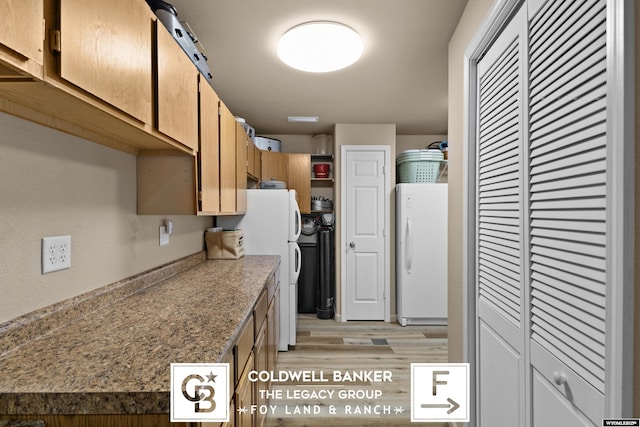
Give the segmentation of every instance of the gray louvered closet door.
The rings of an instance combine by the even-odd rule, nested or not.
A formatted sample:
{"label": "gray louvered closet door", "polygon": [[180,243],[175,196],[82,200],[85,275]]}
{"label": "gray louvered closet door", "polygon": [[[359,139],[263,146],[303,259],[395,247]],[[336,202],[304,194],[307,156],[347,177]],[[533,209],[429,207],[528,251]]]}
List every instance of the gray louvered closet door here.
{"label": "gray louvered closet door", "polygon": [[529,18],[529,155],[530,305],[530,362],[532,366],[532,414],[535,426],[564,425],[600,425],[604,413],[605,355],[605,333],[607,196],[606,163],[607,150],[606,47],[607,13],[605,0],[547,1]]}
{"label": "gray louvered closet door", "polygon": [[477,402],[480,427],[521,426],[599,426],[605,413],[607,269],[610,265],[607,240],[610,183],[607,178],[607,0],[538,0],[525,3],[477,64],[478,109],[476,159],[476,283]]}
{"label": "gray louvered closet door", "polygon": [[524,30],[526,24],[524,9],[521,10],[478,63],[478,140],[476,165],[477,175],[477,223],[476,272],[478,280],[476,297],[479,377],[478,375],[479,420],[481,426],[523,426],[525,414],[524,409],[526,395],[521,386],[525,381],[525,335],[523,312],[524,255],[523,248],[523,164],[524,116],[523,112],[525,67]]}

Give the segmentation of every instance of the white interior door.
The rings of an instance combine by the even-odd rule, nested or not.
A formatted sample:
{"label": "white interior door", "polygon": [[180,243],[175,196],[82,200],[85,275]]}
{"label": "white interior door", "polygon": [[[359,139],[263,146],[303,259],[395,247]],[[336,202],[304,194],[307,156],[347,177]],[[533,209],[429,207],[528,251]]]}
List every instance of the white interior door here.
{"label": "white interior door", "polygon": [[388,147],[373,148],[369,150],[344,148],[342,159],[344,165],[343,186],[343,240],[346,244],[343,249],[345,256],[344,272],[342,285],[346,299],[345,316],[346,320],[388,320],[387,298],[389,285],[389,267],[388,246],[386,234],[389,219],[388,198],[385,171],[389,151]]}

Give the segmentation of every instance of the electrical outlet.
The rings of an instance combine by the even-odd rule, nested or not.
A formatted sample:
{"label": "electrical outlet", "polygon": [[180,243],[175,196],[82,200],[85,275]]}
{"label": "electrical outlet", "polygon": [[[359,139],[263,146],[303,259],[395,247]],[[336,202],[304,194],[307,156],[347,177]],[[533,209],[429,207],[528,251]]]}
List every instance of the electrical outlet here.
{"label": "electrical outlet", "polygon": [[71,264],[71,236],[42,237],[42,274],[70,268]]}
{"label": "electrical outlet", "polygon": [[159,229],[159,244],[160,246],[164,246],[169,244],[169,234],[167,230],[166,226],[160,226]]}

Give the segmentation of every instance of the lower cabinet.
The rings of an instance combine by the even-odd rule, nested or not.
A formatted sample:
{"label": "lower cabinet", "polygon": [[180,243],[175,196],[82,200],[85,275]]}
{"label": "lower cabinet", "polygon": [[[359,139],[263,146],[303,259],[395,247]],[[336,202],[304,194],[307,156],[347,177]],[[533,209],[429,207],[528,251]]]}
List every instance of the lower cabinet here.
{"label": "lower cabinet", "polygon": [[279,333],[280,294],[280,289],[279,286],[275,288],[274,296],[271,300],[267,314],[267,371],[274,371],[276,365],[278,353]]}
{"label": "lower cabinet", "polygon": [[232,353],[226,355],[222,361],[230,364],[231,377],[229,396],[230,417],[227,423],[199,423],[198,427],[261,427],[265,424],[266,416],[258,411],[252,411],[252,405],[267,405],[266,393],[262,392],[270,389],[272,383],[259,381],[253,382],[249,380],[249,372],[254,371],[273,371],[277,360],[279,333],[279,283],[277,282],[278,272],[276,271],[267,281],[265,288],[257,300],[252,313],[243,326],[234,344]]}
{"label": "lower cabinet", "polygon": [[235,427],[252,427],[254,424],[254,415],[252,414],[251,407],[254,403],[254,383],[250,382],[248,376],[250,371],[253,370],[254,359],[253,354],[250,354],[246,367],[237,384],[235,392],[235,400],[237,404],[237,412],[235,415]]}
{"label": "lower cabinet", "polygon": [[[256,342],[254,346],[254,369],[257,371],[267,371],[268,362],[267,345],[267,321],[265,319],[256,338]],[[269,388],[269,384],[261,381],[254,383],[254,396],[253,403],[259,407],[263,407],[268,403],[266,397],[265,393]],[[263,414],[261,411],[257,411],[255,415],[255,427],[262,427],[266,418],[266,414]]]}

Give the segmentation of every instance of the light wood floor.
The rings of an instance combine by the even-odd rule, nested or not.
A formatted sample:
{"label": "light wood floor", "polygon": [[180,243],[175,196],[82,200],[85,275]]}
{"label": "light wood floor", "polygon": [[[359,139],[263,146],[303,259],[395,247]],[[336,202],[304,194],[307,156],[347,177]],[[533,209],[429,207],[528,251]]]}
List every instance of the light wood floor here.
{"label": "light wood floor", "polygon": [[[411,326],[403,327],[396,323],[372,322],[337,322],[333,320],[320,320],[314,315],[299,315],[296,349],[292,351],[279,353],[277,371],[293,371],[312,370],[330,382],[313,384],[289,381],[272,384],[272,390],[282,395],[271,399],[270,404],[276,406],[275,415],[269,415],[265,423],[266,427],[289,426],[304,426],[308,427],[325,426],[357,427],[368,426],[417,426],[446,427],[448,423],[410,423],[410,363],[447,362],[447,329],[443,326]],[[335,382],[333,376],[336,370],[343,376],[346,372],[373,371],[390,371],[393,379],[389,382],[362,381],[352,382]],[[294,399],[294,393],[318,391],[316,398]],[[339,393],[349,393],[349,389],[365,395],[355,398],[339,397]],[[305,409],[320,411],[320,415],[295,413],[296,408],[301,411]],[[327,414],[331,405],[336,408],[335,415]],[[325,396],[331,390],[335,391],[331,397]],[[365,415],[367,408],[371,408],[371,414]],[[376,389],[379,397],[372,396]]]}

